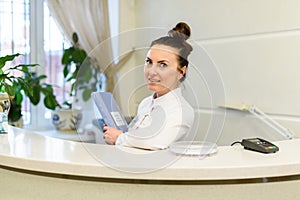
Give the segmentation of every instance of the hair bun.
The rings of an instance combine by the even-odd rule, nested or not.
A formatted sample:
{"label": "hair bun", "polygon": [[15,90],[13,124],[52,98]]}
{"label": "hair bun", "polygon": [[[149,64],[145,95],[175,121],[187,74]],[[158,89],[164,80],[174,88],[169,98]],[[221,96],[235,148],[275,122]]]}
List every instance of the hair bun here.
{"label": "hair bun", "polygon": [[186,40],[190,37],[191,33],[191,29],[190,28],[187,24],[183,22],[179,22],[173,29],[168,32],[168,33],[170,37],[179,38]]}

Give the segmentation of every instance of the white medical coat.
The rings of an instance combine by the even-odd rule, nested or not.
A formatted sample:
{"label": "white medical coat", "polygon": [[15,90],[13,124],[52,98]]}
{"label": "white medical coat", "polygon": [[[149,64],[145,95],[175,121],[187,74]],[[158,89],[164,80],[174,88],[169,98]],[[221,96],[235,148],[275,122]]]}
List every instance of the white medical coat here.
{"label": "white medical coat", "polygon": [[180,139],[187,134],[192,126],[194,119],[194,110],[184,98],[179,87],[160,97],[154,99],[152,95],[146,98],[139,104],[137,115],[132,121],[129,126],[128,132],[121,134],[116,141],[116,145],[120,145],[139,148],[155,150],[168,148],[170,144]]}

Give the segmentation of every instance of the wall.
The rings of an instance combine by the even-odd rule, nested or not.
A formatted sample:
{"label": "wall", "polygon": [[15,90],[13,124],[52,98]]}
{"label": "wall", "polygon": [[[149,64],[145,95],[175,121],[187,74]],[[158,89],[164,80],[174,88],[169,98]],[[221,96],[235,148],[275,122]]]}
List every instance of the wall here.
{"label": "wall", "polygon": [[0,184],[2,190],[0,194],[0,199],[11,200],[65,200],[65,199],[80,200],[86,199],[91,200],[107,199],[112,200],[150,200],[170,200],[168,199],[176,200],[181,199],[218,200],[229,199],[233,200],[238,199],[248,200],[257,199],[261,199],[262,196],[266,196],[271,199],[289,200],[299,196],[299,192],[300,180],[295,180],[279,181],[263,183],[253,182],[248,183],[246,182],[230,184],[217,180],[213,182],[206,181],[193,183],[192,181],[186,184],[183,182],[176,182],[156,184],[158,182],[141,183],[137,180],[133,183],[119,183],[117,179],[111,182],[106,179],[97,181],[84,177],[80,180],[73,179],[67,175],[63,175],[55,177],[47,177],[47,174],[43,175],[32,174],[24,172],[22,173],[15,171],[7,170],[0,168],[0,173],[1,177]]}
{"label": "wall", "polygon": [[[196,61],[190,66],[188,87],[187,98],[197,110],[198,115],[196,130],[198,139],[206,137],[214,115],[219,115],[225,120],[221,136],[218,132],[213,134],[221,137],[226,145],[230,141],[250,136],[261,136],[272,139],[283,139],[277,133],[273,133],[257,120],[246,113],[242,113],[235,111],[228,111],[224,118],[224,112],[217,107],[221,105],[234,105],[240,107],[244,104],[253,104],[292,130],[296,135],[300,135],[300,107],[298,103],[300,99],[300,81],[298,77],[300,72],[300,61],[299,57],[300,47],[300,1],[294,0],[281,1],[277,0],[254,0],[250,1],[224,0],[215,1],[207,0],[154,0],[150,1],[144,0],[125,0],[122,4],[130,5],[130,9],[122,7],[120,19],[122,27],[130,21],[131,26],[124,30],[148,27],[159,27],[167,30],[171,28],[179,21],[187,21],[192,28],[191,42],[197,49],[190,57]],[[213,93],[220,89],[220,85],[214,85],[214,81],[223,86],[225,99],[222,99],[222,94],[216,101]],[[137,75],[133,82],[139,83],[143,82],[143,77]],[[125,16],[131,16],[134,10],[134,17],[127,20]],[[135,66],[140,62],[142,58],[136,58]],[[208,67],[212,67],[210,72],[204,72]],[[212,114],[213,110],[218,110],[217,114]]]}

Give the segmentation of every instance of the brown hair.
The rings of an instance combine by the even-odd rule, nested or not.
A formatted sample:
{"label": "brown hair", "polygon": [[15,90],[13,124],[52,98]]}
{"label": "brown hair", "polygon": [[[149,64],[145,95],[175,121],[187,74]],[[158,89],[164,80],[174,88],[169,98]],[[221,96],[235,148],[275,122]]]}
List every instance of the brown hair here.
{"label": "brown hair", "polygon": [[[150,46],[151,47],[155,45],[164,45],[169,46],[175,48],[179,50],[178,60],[179,64],[179,71],[182,72],[181,68],[185,66],[188,67],[189,62],[188,61],[188,57],[193,49],[192,47],[186,40],[190,37],[191,33],[191,29],[190,28],[187,24],[183,22],[179,22],[175,27],[168,32],[168,36],[165,36],[153,41]],[[184,73],[183,77],[182,82],[185,78],[185,74]]]}

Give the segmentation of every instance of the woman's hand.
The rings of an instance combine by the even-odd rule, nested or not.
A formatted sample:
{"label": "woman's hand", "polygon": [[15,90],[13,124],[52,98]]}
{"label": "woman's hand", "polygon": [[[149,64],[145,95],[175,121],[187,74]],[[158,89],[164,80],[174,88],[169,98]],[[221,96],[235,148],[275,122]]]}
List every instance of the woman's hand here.
{"label": "woman's hand", "polygon": [[117,129],[113,127],[109,127],[105,125],[104,124],[103,130],[105,135],[103,137],[106,143],[112,145],[114,145],[119,135],[123,133],[122,131]]}

